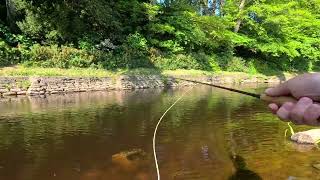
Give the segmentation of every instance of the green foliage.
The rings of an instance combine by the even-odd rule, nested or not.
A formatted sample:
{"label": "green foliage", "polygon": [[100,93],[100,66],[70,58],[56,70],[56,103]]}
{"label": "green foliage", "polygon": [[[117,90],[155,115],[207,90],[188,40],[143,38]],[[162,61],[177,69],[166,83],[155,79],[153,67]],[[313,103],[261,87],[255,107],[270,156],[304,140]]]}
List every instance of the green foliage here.
{"label": "green foliage", "polygon": [[12,46],[24,45],[28,46],[32,45],[32,41],[27,37],[23,35],[18,34],[14,34],[10,32],[9,28],[0,23],[0,39],[1,37],[4,41]]}
{"label": "green foliage", "polygon": [[38,1],[18,0],[17,7],[24,15],[24,18],[19,21],[18,25],[21,31],[36,40],[45,40],[51,43],[69,43],[74,42],[78,39],[88,35],[91,36],[93,35],[97,37],[101,40],[108,38],[117,42],[124,42],[126,36],[138,30],[147,19],[146,15],[144,12],[144,5],[137,0],[133,0],[129,1],[125,0],[110,1],[92,0],[82,0],[75,3],[71,1],[46,1],[48,0]]}
{"label": "green foliage", "polygon": [[[248,47],[260,52],[271,59],[288,59],[280,64],[287,64],[293,66],[293,68],[302,67],[304,63],[299,63],[309,61],[314,62],[319,59],[319,44],[320,30],[319,32],[320,25],[318,12],[314,12],[313,9],[307,6],[302,6],[301,1],[274,1],[276,2],[264,3],[255,3],[247,9],[247,12],[254,12],[259,21],[256,20],[247,16],[245,18],[245,23],[242,31],[241,32],[252,39],[256,40]],[[310,1],[319,6],[319,1]],[[306,70],[310,70],[311,66],[303,69]]]}
{"label": "green foliage", "polygon": [[161,69],[175,70],[178,69],[201,69],[201,66],[194,57],[190,55],[178,54],[177,55],[173,55],[165,57],[157,57],[154,61],[155,66]]}
{"label": "green foliage", "polygon": [[31,86],[31,82],[28,80],[21,80],[23,81],[18,81],[17,84],[18,87],[22,89],[27,89]]}
{"label": "green foliage", "polygon": [[6,66],[14,64],[19,62],[20,58],[20,52],[17,48],[13,48],[11,47],[4,41],[0,38],[0,66]]}
{"label": "green foliage", "polygon": [[[310,71],[319,69],[320,49],[320,0],[247,1],[243,9],[239,11],[239,1],[233,0],[224,1],[219,8],[221,15],[215,16],[215,9],[209,9],[208,1],[188,0],[165,1],[161,4],[145,0],[82,0],[75,3],[69,0],[47,1],[15,0],[16,12],[15,22],[9,22],[7,15],[5,2],[0,2],[0,57],[2,66],[14,64],[22,62],[34,66],[67,68],[80,67],[104,68],[108,69],[149,67],[163,69],[191,69],[211,71],[238,71],[252,74],[259,73],[273,74],[277,71]],[[13,23],[18,25],[18,31],[8,28]],[[240,28],[238,32],[234,32],[236,22],[240,22]]]}
{"label": "green foliage", "polygon": [[127,38],[126,42],[119,48],[120,52],[118,56],[118,62],[122,62],[116,66],[120,67],[132,68],[145,67],[152,67],[152,65],[148,58],[147,59],[148,54],[148,50],[147,41],[141,34],[136,32],[137,33],[131,34],[127,37]]}
{"label": "green foliage", "polygon": [[[26,67],[17,65],[13,68],[9,67],[2,68],[0,72],[1,77],[2,76],[15,76],[13,77],[20,76],[45,76],[43,77],[52,76],[61,76],[66,77],[64,76],[73,77],[110,77],[117,76],[123,73],[123,71],[107,71],[103,69],[89,68],[72,68],[68,69],[54,68],[31,67]],[[18,82],[18,85],[24,87],[28,86],[28,82]]]}
{"label": "green foliage", "polygon": [[152,60],[153,64],[155,64],[155,67],[160,68],[158,69],[168,70],[187,69],[211,71],[216,72],[221,71],[221,68],[216,56],[209,56],[203,53],[195,53],[193,54],[186,55],[182,54],[178,54],[161,56],[155,56]]}
{"label": "green foliage", "polygon": [[196,13],[188,10],[183,7],[171,7],[173,8],[160,7],[156,5],[155,7],[149,6],[149,13],[151,10],[151,15],[148,17],[152,17],[150,22],[147,26],[148,30],[148,39],[153,46],[161,50],[171,53],[176,53],[197,51],[199,47],[205,44],[207,40],[204,33],[196,22],[197,17]]}
{"label": "green foliage", "polygon": [[245,72],[247,68],[245,62],[242,58],[236,57],[234,57],[228,62],[227,67],[227,71],[243,72]]}
{"label": "green foliage", "polygon": [[87,52],[83,50],[81,50],[74,48],[65,46],[59,47],[55,45],[49,46],[42,46],[38,44],[34,44],[31,48],[27,53],[23,55],[26,60],[26,65],[29,65],[43,67],[52,67],[65,68],[76,67],[83,68],[90,67],[90,65],[94,63],[93,62],[95,57]]}

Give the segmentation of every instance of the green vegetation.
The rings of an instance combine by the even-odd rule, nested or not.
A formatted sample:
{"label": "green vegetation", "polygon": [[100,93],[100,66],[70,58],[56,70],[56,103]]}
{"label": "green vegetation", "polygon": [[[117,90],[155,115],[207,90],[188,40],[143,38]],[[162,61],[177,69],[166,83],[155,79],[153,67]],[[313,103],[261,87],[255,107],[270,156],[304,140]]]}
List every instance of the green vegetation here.
{"label": "green vegetation", "polygon": [[16,66],[18,67],[13,67],[1,68],[0,71],[0,76],[46,76],[44,77],[51,76],[59,76],[80,77],[110,77],[118,75],[127,71],[107,71],[102,69],[78,68],[63,69],[59,68],[50,68],[34,67],[30,67]]}
{"label": "green vegetation", "polygon": [[27,89],[31,86],[31,82],[28,80],[21,80],[23,81],[18,81],[17,84],[18,87],[23,89]]}
{"label": "green vegetation", "polygon": [[[223,71],[215,72],[199,70],[187,70],[183,69],[171,70],[161,70],[146,68],[124,69],[113,70],[115,71],[101,69],[89,68],[71,68],[67,69],[59,68],[53,68],[33,67],[16,66],[12,67],[8,67],[0,68],[0,76],[43,76],[48,77],[57,76],[80,77],[115,77],[121,75],[150,75],[173,76],[183,76],[187,75],[196,77],[206,75],[208,76],[213,75],[227,75],[234,76],[247,77],[249,74],[242,72],[227,72]],[[260,74],[255,74],[256,77],[266,78],[268,76],[258,73]],[[292,75],[289,73],[284,73],[283,75]]]}
{"label": "green vegetation", "polygon": [[290,131],[291,136],[295,134],[295,133],[291,124],[293,123],[289,122],[287,124],[289,129],[286,129],[285,132],[285,137],[287,137],[287,132]]}
{"label": "green vegetation", "polygon": [[[0,66],[9,66],[19,64],[32,68],[21,71],[21,75],[33,74],[38,67],[71,69],[78,68],[90,68],[82,72],[84,76],[90,76],[94,73],[100,76],[108,72],[102,70],[116,71],[120,69],[151,68],[158,70],[192,69],[213,72],[227,71],[254,74],[260,73],[268,75],[275,74],[280,71],[314,71],[319,69],[320,45],[320,0],[286,0],[282,1],[248,0],[169,0],[82,0],[75,3],[69,0],[57,1],[40,0],[36,1],[24,0],[7,0],[0,2]],[[60,75],[62,70],[48,69],[47,75]],[[36,75],[44,75],[39,72],[35,72]]]}

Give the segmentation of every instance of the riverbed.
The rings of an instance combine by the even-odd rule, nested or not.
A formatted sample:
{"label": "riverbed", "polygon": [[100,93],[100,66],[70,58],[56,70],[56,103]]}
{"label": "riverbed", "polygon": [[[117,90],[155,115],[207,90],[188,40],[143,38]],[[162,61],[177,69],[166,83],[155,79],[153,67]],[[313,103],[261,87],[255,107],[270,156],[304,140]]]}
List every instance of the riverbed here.
{"label": "riverbed", "polygon": [[[52,179],[67,180],[84,180],[99,179],[113,180],[156,179],[156,171],[152,153],[152,137],[155,125],[162,114],[178,97],[191,87],[171,89],[154,89],[130,91],[97,92],[31,97],[8,97],[0,99],[0,179],[9,180],[48,180]],[[296,145],[284,137],[287,124],[280,121],[269,112],[265,103],[251,97],[204,86],[196,86],[167,114],[159,128],[156,146],[159,162],[160,172],[162,179],[227,179],[238,178],[285,179],[296,177],[314,179],[320,178],[320,171],[312,166],[320,157],[320,151],[315,147]],[[145,152],[143,164],[134,163],[135,168],[126,168],[114,162],[112,157],[120,152],[133,150],[138,149]],[[253,92],[262,92],[265,87],[260,85],[236,87]],[[293,128],[298,131],[310,129],[310,127],[302,126]]]}

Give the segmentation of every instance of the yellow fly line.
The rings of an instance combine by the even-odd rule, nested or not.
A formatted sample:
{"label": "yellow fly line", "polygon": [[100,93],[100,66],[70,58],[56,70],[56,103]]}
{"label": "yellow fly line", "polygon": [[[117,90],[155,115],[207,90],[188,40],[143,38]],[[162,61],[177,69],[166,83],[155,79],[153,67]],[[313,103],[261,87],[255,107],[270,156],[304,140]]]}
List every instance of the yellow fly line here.
{"label": "yellow fly line", "polygon": [[156,137],[158,128],[162,120],[165,116],[170,110],[172,108],[192,89],[193,88],[190,88],[190,89],[186,91],[171,105],[163,114],[159,120],[155,128],[153,138],[153,151],[156,168],[157,174],[157,179],[160,180],[160,172],[157,158],[156,151]]}

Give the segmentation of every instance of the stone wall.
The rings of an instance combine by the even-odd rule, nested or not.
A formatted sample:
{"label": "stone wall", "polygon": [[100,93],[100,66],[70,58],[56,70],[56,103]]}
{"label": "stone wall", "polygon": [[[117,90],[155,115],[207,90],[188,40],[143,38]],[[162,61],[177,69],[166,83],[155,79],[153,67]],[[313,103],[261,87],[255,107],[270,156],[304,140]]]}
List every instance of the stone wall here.
{"label": "stone wall", "polygon": [[[152,88],[174,87],[187,86],[195,85],[193,83],[175,79],[175,77],[164,77],[160,75],[144,75],[126,76],[98,78],[79,78],[57,77],[0,77],[0,96],[19,95],[36,95],[55,94],[75,92],[101,91],[118,90],[145,89]],[[189,76],[175,76],[181,78],[198,81],[216,84],[264,83],[279,83],[291,77],[264,77],[258,76],[240,75],[231,74],[233,75],[197,76],[199,77]]]}
{"label": "stone wall", "polygon": [[1,77],[0,80],[0,95],[4,96],[15,95],[26,95],[27,93],[27,91],[31,84],[29,80],[29,78],[23,77]]}

